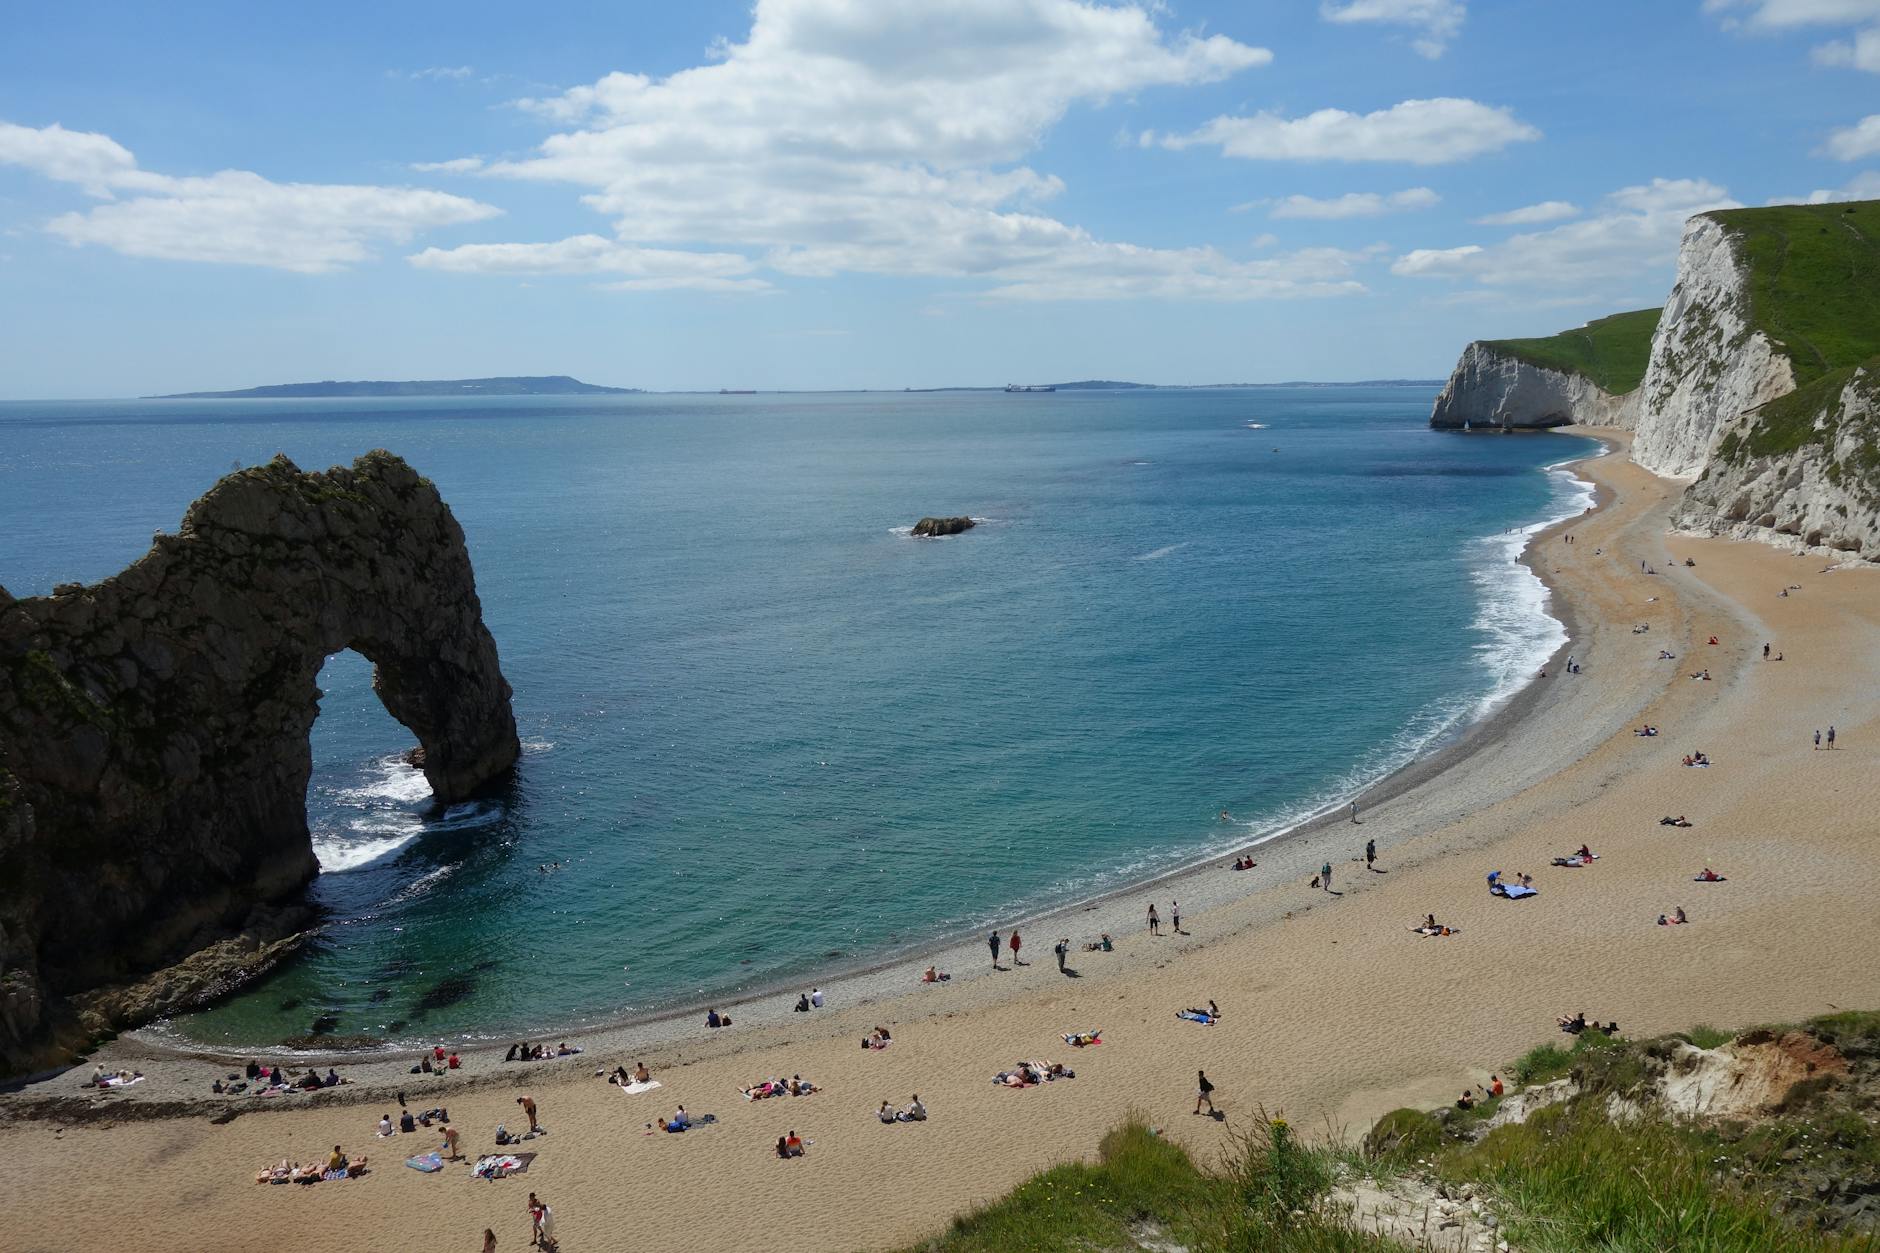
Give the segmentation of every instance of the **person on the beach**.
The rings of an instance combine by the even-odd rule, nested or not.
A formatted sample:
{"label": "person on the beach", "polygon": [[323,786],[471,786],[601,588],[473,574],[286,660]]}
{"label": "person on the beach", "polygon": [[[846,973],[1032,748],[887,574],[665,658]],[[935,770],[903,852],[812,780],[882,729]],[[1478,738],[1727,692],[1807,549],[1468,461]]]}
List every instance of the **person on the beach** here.
{"label": "person on the beach", "polygon": [[1836,728],[1831,724],[1828,729],[1827,734],[1827,748],[1831,751],[1835,748],[1836,738]]}
{"label": "person on the beach", "polygon": [[1000,934],[995,930],[988,935],[988,943],[991,955],[993,968],[998,969],[998,961],[1001,944]]}
{"label": "person on the beach", "polygon": [[1350,802],[1350,821],[1355,824],[1358,823],[1358,803],[1354,800]]}
{"label": "person on the beach", "polygon": [[1197,1070],[1197,1098],[1194,1113],[1199,1116],[1203,1103],[1207,1104],[1210,1115],[1216,1112],[1212,1097],[1214,1086],[1208,1079],[1204,1071]]}
{"label": "person on the beach", "polygon": [[883,1099],[877,1112],[878,1121],[891,1125],[897,1121],[895,1113],[888,1100]]}
{"label": "person on the beach", "polygon": [[1765,661],[1770,657],[1771,645],[1765,642],[1762,648],[1762,657]]}
{"label": "person on the beach", "polygon": [[532,1233],[531,1246],[540,1246],[544,1241],[548,1207],[542,1203],[534,1192],[530,1192],[527,1201],[527,1208],[530,1215]]}
{"label": "person on the beach", "polygon": [[1179,902],[1171,900],[1171,913],[1172,931],[1177,935],[1182,934],[1180,909],[1179,908]]}
{"label": "person on the beach", "polygon": [[529,1131],[540,1131],[538,1120],[536,1104],[531,1096],[525,1095],[516,1098],[516,1103],[521,1106],[529,1122]]}
{"label": "person on the beach", "polygon": [[1491,1075],[1491,1084],[1489,1090],[1489,1095],[1493,1097],[1498,1098],[1504,1095],[1504,1085],[1497,1075]]}
{"label": "person on the beach", "polygon": [[1818,751],[1821,746],[1821,731],[1817,728],[1814,732],[1814,749]]}
{"label": "person on the beach", "polygon": [[1471,1089],[1465,1089],[1456,1102],[1456,1108],[1464,1110],[1472,1109],[1476,1103]]}
{"label": "person on the beach", "polygon": [[1374,869],[1374,864],[1376,857],[1376,849],[1374,839],[1367,839],[1364,855],[1367,870]]}
{"label": "person on the beach", "polygon": [[906,1121],[925,1121],[927,1117],[927,1109],[917,1093],[914,1093],[910,1104],[902,1111],[901,1118]]}
{"label": "person on the beach", "polygon": [[1009,935],[1008,943],[1014,968],[1020,965],[1019,955],[1021,943],[1020,933],[1015,929]]}
{"label": "person on the beach", "polygon": [[1322,888],[1328,893],[1332,891],[1331,885],[1332,879],[1332,869],[1329,861],[1323,863],[1320,874],[1321,884]]}
{"label": "person on the beach", "polygon": [[1057,966],[1061,974],[1066,972],[1066,959],[1069,946],[1069,938],[1061,938],[1054,946]]}
{"label": "person on the beach", "polygon": [[824,1005],[824,996],[819,988],[812,988],[810,995],[810,1003],[812,1008],[821,1009]]}
{"label": "person on the beach", "polygon": [[460,1160],[462,1155],[459,1149],[459,1133],[455,1127],[447,1123],[440,1129],[448,1151],[448,1155],[451,1160]]}
{"label": "person on the beach", "polygon": [[497,1238],[492,1228],[486,1228],[483,1237],[482,1253],[496,1253],[497,1245]]}
{"label": "person on the beach", "polygon": [[787,1155],[791,1157],[801,1157],[805,1155],[804,1143],[795,1130],[791,1128],[785,1140]]}
{"label": "person on the beach", "polygon": [[1149,931],[1152,936],[1159,936],[1160,920],[1155,905],[1150,903],[1147,914]]}
{"label": "person on the beach", "polygon": [[802,993],[793,1007],[793,1012],[809,1012],[810,1008],[810,1003],[807,993]]}

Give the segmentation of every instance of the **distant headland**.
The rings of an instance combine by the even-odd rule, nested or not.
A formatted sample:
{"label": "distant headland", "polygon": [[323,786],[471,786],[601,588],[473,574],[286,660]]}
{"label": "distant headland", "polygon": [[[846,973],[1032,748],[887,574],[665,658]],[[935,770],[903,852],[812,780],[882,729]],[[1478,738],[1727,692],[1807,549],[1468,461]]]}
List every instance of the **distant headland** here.
{"label": "distant headland", "polygon": [[642,389],[602,386],[582,382],[570,376],[512,376],[449,380],[372,381],[329,381],[268,385],[236,390],[188,392],[153,396],[144,399],[225,399],[447,396],[505,396],[631,394]]}

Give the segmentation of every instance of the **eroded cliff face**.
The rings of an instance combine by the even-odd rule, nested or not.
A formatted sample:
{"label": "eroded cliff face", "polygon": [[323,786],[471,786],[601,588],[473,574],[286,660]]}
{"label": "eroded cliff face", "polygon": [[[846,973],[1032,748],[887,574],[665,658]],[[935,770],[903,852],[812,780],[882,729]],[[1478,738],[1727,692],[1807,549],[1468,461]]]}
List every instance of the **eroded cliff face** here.
{"label": "eroded cliff face", "polygon": [[[0,589],[0,1065],[12,1073],[68,1054],[71,1044],[206,995],[241,970],[243,952],[265,960],[299,920],[290,905],[317,870],[304,812],[319,669],[329,654],[351,647],[375,663],[374,686],[388,711],[417,736],[424,770],[439,801],[457,800],[504,774],[517,761],[519,742],[494,642],[484,626],[461,530],[433,486],[396,456],[380,451],[324,473],[303,473],[284,458],[227,476],[190,508],[177,536],[160,536],[144,559],[96,586],[62,585],[50,597],[16,600]],[[228,960],[198,960],[195,974],[139,983],[145,975],[213,945]],[[149,998],[124,994],[124,986],[160,986]]]}
{"label": "eroded cliff face", "polygon": [[1694,533],[1753,539],[1792,549],[1880,560],[1880,428],[1880,369],[1859,369],[1807,418],[1825,438],[1779,454],[1757,456],[1747,425],[1741,417],[1727,429],[1701,475],[1686,491],[1673,522],[1677,529]]}
{"label": "eroded cliff face", "polygon": [[1479,341],[1469,344],[1438,398],[1432,411],[1431,426],[1438,429],[1488,428],[1537,429],[1573,424],[1625,427],[1632,426],[1636,392],[1617,397],[1604,391],[1583,375],[1531,365]]}
{"label": "eroded cliff face", "polygon": [[1676,282],[1653,339],[1649,365],[1641,387],[1633,458],[1646,469],[1665,477],[1690,478],[1702,472],[1726,425],[1739,414],[1794,389],[1795,380],[1788,360],[1763,333],[1748,327],[1748,276],[1726,229],[1713,218],[1698,216],[1687,222],[1680,250]]}

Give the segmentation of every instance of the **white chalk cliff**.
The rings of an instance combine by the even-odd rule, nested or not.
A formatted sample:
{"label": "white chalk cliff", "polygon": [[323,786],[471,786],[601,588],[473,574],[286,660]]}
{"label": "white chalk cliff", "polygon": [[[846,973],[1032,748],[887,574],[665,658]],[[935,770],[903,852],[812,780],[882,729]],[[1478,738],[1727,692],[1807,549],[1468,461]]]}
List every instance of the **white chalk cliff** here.
{"label": "white chalk cliff", "polygon": [[1487,428],[1492,427],[1532,429],[1577,424],[1631,427],[1635,392],[1620,396],[1610,395],[1584,375],[1523,362],[1480,340],[1468,346],[1437,400],[1431,418],[1431,426],[1440,429]]}
{"label": "white chalk cliff", "polygon": [[1816,384],[1789,404],[1806,401],[1809,411],[1785,417],[1787,437],[1772,437],[1760,407],[1797,390],[1790,357],[1752,322],[1750,267],[1729,224],[1711,215],[1698,215],[1685,225],[1674,287],[1651,340],[1649,359],[1640,387],[1622,396],[1611,395],[1580,374],[1525,363],[1488,340],[1469,344],[1432,411],[1431,426],[1444,430],[1468,426],[1532,429],[1572,424],[1633,429],[1633,459],[1655,474],[1689,483],[1673,522],[1680,531],[1755,539],[1795,549],[1880,562],[1880,359]]}

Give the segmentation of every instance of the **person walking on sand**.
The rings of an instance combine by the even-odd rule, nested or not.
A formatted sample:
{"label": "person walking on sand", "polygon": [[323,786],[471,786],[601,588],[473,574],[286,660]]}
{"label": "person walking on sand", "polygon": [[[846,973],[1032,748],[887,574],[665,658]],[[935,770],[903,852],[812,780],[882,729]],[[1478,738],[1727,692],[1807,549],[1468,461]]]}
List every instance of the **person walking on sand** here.
{"label": "person walking on sand", "polygon": [[1160,924],[1158,913],[1154,904],[1150,903],[1148,907],[1148,926],[1151,936],[1160,936],[1159,928]]}
{"label": "person walking on sand", "polygon": [[1332,891],[1331,886],[1332,868],[1329,861],[1322,864],[1321,873],[1321,885],[1324,891],[1329,893]]}
{"label": "person walking on sand", "polygon": [[1171,900],[1171,913],[1172,931],[1178,935],[1182,934],[1181,919],[1179,906],[1179,902]]}
{"label": "person walking on sand", "polygon": [[1069,938],[1061,938],[1054,947],[1057,965],[1060,973],[1066,972],[1066,958],[1069,946]]}
{"label": "person walking on sand", "polygon": [[1204,1071],[1198,1070],[1197,1075],[1196,1104],[1194,1112],[1198,1116],[1202,1111],[1201,1105],[1205,1102],[1211,1115],[1215,1112],[1215,1108],[1212,1096],[1214,1086],[1206,1076]]}
{"label": "person walking on sand", "polygon": [[998,961],[1001,945],[1001,939],[999,933],[995,930],[988,935],[988,942],[993,968],[998,969]]}
{"label": "person walking on sand", "polygon": [[1817,728],[1814,733],[1814,749],[1818,751],[1820,749],[1822,736],[1820,730]]}
{"label": "person walking on sand", "polygon": [[1374,864],[1376,857],[1376,849],[1374,839],[1368,839],[1365,847],[1364,856],[1367,870],[1374,869]]}
{"label": "person walking on sand", "polygon": [[1355,824],[1359,823],[1358,812],[1358,803],[1354,800],[1350,802],[1350,821]]}
{"label": "person walking on sand", "polygon": [[1021,940],[1018,930],[1014,929],[1010,934],[1008,942],[1012,960],[1013,967],[1016,968],[1021,964],[1019,959]]}
{"label": "person walking on sand", "polygon": [[1831,751],[1835,748],[1836,738],[1836,728],[1831,724],[1827,732],[1827,748]]}

